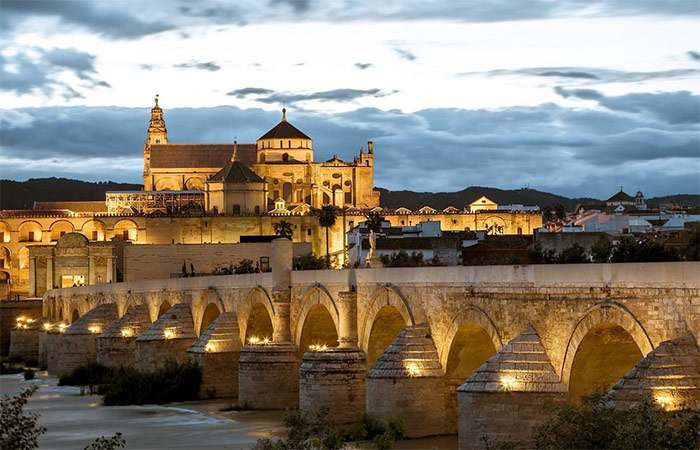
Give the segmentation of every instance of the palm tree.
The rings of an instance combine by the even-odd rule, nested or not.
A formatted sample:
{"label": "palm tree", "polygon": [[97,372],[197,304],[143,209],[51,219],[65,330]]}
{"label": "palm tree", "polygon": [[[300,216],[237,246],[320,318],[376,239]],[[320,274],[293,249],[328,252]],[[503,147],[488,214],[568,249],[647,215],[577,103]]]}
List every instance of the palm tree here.
{"label": "palm tree", "polygon": [[285,237],[291,239],[293,234],[293,224],[285,220],[282,220],[274,225],[275,234],[281,237]]}
{"label": "palm tree", "polygon": [[337,207],[333,205],[324,205],[319,211],[318,209],[319,225],[326,228],[326,261],[328,266],[330,266],[329,238],[329,228],[335,225],[339,212]]}
{"label": "palm tree", "polygon": [[381,231],[381,226],[384,219],[378,212],[370,212],[365,216],[367,220],[365,223],[369,230],[378,233]]}

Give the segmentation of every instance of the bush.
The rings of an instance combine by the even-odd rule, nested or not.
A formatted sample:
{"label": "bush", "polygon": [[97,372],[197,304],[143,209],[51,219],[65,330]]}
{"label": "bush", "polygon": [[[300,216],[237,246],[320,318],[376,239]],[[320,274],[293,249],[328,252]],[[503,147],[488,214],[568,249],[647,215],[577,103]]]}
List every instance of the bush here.
{"label": "bush", "polygon": [[561,264],[576,264],[585,263],[589,262],[585,249],[577,243],[575,243],[570,246],[562,250],[560,254],[556,258],[556,263]]}
{"label": "bush", "polygon": [[388,255],[380,255],[380,260],[385,267],[412,267],[423,266],[425,263],[423,259],[424,258],[423,253],[414,251],[410,255],[404,250]]}
{"label": "bush", "polygon": [[23,375],[25,380],[30,380],[34,379],[35,375],[35,371],[30,368],[28,368],[23,371]]}
{"label": "bush", "polygon": [[4,396],[0,404],[0,423],[2,428],[2,432],[0,436],[0,449],[34,449],[38,447],[38,437],[47,431],[45,427],[37,427],[37,422],[39,415],[34,412],[24,416],[23,409],[31,395],[38,389],[34,386],[24,390],[19,395],[14,397]]}
{"label": "bush", "polygon": [[116,448],[124,448],[126,443],[122,437],[121,433],[117,432],[114,436],[110,438],[106,438],[102,436],[98,438],[92,443],[90,445],[86,446],[84,450],[112,450]]}
{"label": "bush", "polygon": [[310,253],[300,256],[293,257],[293,266],[295,270],[321,270],[325,268],[326,262],[326,257],[318,257]]}
{"label": "bush", "polygon": [[33,368],[39,367],[39,364],[37,359],[35,358],[31,358],[24,361],[25,365],[25,366]]}
{"label": "bush", "polygon": [[105,384],[109,382],[113,374],[114,370],[94,361],[92,361],[87,364],[78,366],[71,372],[60,377],[58,385],[62,386],[66,385],[71,386],[89,386]]}
{"label": "bush", "polygon": [[250,259],[242,259],[236,267],[236,273],[239,274],[243,274],[254,273],[255,271],[253,264],[253,261]]}
{"label": "bush", "polygon": [[533,446],[538,449],[583,448],[610,449],[665,448],[696,448],[700,442],[700,410],[683,409],[675,412],[666,412],[650,398],[627,410],[617,410],[610,406],[609,402],[600,392],[584,399],[582,407],[567,405],[558,410],[553,418],[535,428],[531,438]]}
{"label": "bush", "polygon": [[110,384],[105,389],[103,401],[105,405],[118,405],[164,403],[192,400],[196,399],[200,387],[202,376],[201,368],[197,364],[189,362],[181,365],[170,360],[162,369],[150,372],[141,372],[131,368],[121,368],[114,373],[110,380]]}

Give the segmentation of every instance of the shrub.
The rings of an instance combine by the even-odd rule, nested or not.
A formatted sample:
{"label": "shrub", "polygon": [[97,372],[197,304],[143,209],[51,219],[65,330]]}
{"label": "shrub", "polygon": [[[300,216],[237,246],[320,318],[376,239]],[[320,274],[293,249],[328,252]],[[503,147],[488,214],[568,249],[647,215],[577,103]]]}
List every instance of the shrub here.
{"label": "shrub", "polygon": [[105,405],[121,405],[159,403],[166,403],[196,399],[200,387],[202,376],[201,368],[197,364],[190,362],[181,365],[171,361],[166,363],[164,368],[150,372],[141,372],[131,368],[121,368],[114,372],[106,389],[103,401]]}
{"label": "shrub", "polygon": [[109,382],[114,370],[94,361],[91,361],[84,365],[77,366],[73,371],[60,377],[58,385],[61,386],[67,385],[72,386],[89,386],[105,384]]}
{"label": "shrub", "polygon": [[300,256],[293,257],[293,266],[295,270],[320,270],[325,268],[326,262],[326,257],[318,257],[310,253]]}
{"label": "shrub", "polygon": [[557,411],[554,417],[534,429],[531,439],[533,446],[538,449],[583,448],[614,449],[661,448],[696,448],[700,442],[700,410],[683,409],[675,412],[666,412],[650,398],[627,410],[615,410],[600,392],[584,399],[583,405],[579,406],[566,405]]}
{"label": "shrub", "polygon": [[0,404],[0,422],[1,426],[0,443],[0,449],[4,450],[15,449],[34,449],[38,447],[38,437],[47,431],[45,427],[37,427],[37,422],[39,415],[35,413],[24,415],[23,409],[31,395],[38,389],[34,386],[24,390],[19,395],[12,397],[4,396]]}
{"label": "shrub", "polygon": [[34,379],[35,375],[35,373],[33,369],[29,368],[25,369],[24,368],[23,375],[25,380],[30,380]]}
{"label": "shrub", "polygon": [[556,263],[563,264],[576,264],[585,263],[589,262],[585,249],[577,243],[575,243],[570,246],[562,250],[560,254],[556,258]]}
{"label": "shrub", "polygon": [[250,259],[242,259],[236,267],[236,273],[239,274],[243,274],[254,273],[255,271],[253,264],[253,261]]}
{"label": "shrub", "polygon": [[84,450],[112,450],[116,448],[124,448],[126,443],[122,437],[121,433],[117,432],[114,436],[110,438],[106,438],[102,436],[98,438],[92,443],[90,445],[86,446]]}
{"label": "shrub", "polygon": [[388,255],[380,255],[380,260],[385,267],[413,267],[422,266],[425,264],[423,258],[423,253],[414,251],[412,251],[410,255],[404,250]]}
{"label": "shrub", "polygon": [[396,440],[402,440],[405,436],[405,427],[402,419],[386,419],[387,426],[384,432],[373,439],[373,443],[378,450],[388,450],[392,448]]}

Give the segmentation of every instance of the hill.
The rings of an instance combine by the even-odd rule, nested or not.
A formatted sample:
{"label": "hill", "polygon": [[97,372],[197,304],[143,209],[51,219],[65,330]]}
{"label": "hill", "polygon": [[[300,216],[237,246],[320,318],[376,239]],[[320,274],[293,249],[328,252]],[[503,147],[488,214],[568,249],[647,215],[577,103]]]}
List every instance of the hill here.
{"label": "hill", "polygon": [[438,209],[443,209],[451,205],[461,210],[483,195],[500,204],[512,204],[537,205],[541,207],[562,204],[568,212],[580,203],[595,203],[601,200],[589,198],[569,198],[532,189],[504,190],[495,188],[473,186],[457,192],[437,193],[405,191],[391,191],[380,188],[382,206],[393,208],[403,206],[412,210],[416,210],[426,205]]}
{"label": "hill", "polygon": [[[426,205],[438,209],[443,209],[452,206],[462,209],[483,195],[500,204],[516,204],[546,206],[564,205],[566,211],[571,211],[579,203],[597,203],[601,200],[590,198],[571,198],[531,189],[504,190],[495,188],[473,186],[457,192],[443,192],[439,193],[404,191],[391,191],[381,188],[381,205],[390,208],[406,207],[414,211]],[[104,200],[106,191],[123,190],[141,190],[141,184],[118,183],[110,181],[95,183],[62,178],[37,178],[22,182],[10,180],[0,180],[0,209],[17,209],[32,208],[34,201],[73,201]],[[657,197],[647,199],[647,204],[653,207],[666,203],[677,203],[682,206],[700,206],[700,195],[692,194],[678,194],[669,196]]]}
{"label": "hill", "polygon": [[52,177],[32,179],[22,182],[10,180],[0,180],[0,209],[32,209],[34,201],[78,201],[105,200],[105,192],[115,190],[141,190],[141,184],[117,183],[111,181],[94,183],[69,179]]}

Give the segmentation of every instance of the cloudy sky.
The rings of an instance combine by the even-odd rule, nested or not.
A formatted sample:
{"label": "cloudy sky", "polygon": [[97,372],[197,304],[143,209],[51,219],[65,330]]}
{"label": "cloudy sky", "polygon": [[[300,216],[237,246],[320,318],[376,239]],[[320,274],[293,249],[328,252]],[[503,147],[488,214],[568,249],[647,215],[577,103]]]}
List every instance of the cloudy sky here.
{"label": "cloudy sky", "polygon": [[33,177],[59,176],[89,180],[141,182],[143,144],[154,95],[159,93],[171,142],[253,142],[280,120],[282,106],[287,106],[289,120],[313,138],[316,161],[338,156],[349,161],[369,139],[375,142],[375,185],[395,190],[452,191],[474,185],[513,189],[527,186],[569,196],[609,197],[623,185],[629,194],[641,188],[646,196],[700,192],[700,3],[696,0],[597,1],[593,0],[497,0],[481,1],[355,0],[147,1],[60,1],[0,0],[0,32],[1,178],[21,180]]}

